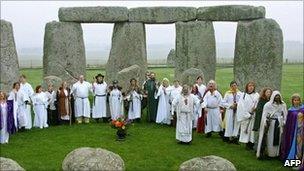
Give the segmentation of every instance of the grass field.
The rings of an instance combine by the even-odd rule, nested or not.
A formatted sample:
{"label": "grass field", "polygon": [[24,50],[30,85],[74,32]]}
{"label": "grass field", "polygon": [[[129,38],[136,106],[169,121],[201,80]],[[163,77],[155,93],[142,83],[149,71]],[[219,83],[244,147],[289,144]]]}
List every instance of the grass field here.
{"label": "grass field", "polygon": [[[128,131],[129,135],[125,142],[115,141],[115,130],[110,127],[108,123],[93,123],[81,125],[74,125],[70,126],[64,125],[51,127],[43,130],[37,129],[33,129],[30,131],[14,134],[10,139],[10,143],[5,145],[1,145],[1,156],[11,158],[15,160],[27,170],[61,170],[61,164],[65,156],[74,149],[80,147],[99,147],[107,149],[120,155],[125,162],[127,170],[178,170],[179,165],[185,161],[195,157],[209,155],[215,155],[223,157],[229,160],[235,165],[238,170],[289,170],[284,168],[281,162],[275,159],[262,161],[257,160],[253,151],[246,151],[244,145],[235,145],[222,142],[218,135],[213,135],[209,140],[200,134],[194,133],[192,144],[190,146],[177,144],[175,140],[175,129],[172,127],[143,122],[135,123]],[[282,93],[285,100],[289,105],[289,98],[293,92],[297,92],[303,95],[303,65],[284,65],[283,70]],[[222,92],[226,91],[233,77],[232,68],[217,69],[216,77],[219,87]],[[28,81],[33,85],[40,84],[42,73],[42,69],[26,69],[21,71],[29,77]],[[156,68],[151,70],[157,72],[157,78],[167,77],[172,80],[173,74],[173,69]],[[99,72],[104,73],[102,70],[87,70],[87,78],[91,78]]]}

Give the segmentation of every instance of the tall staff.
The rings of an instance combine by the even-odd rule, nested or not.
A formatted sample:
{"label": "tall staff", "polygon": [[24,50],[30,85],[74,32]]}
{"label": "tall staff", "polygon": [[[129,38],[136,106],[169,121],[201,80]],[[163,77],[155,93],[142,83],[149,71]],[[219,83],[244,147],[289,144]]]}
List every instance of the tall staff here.
{"label": "tall staff", "polygon": [[[72,97],[71,93],[67,93],[70,94],[68,96],[69,110],[69,124],[71,127],[72,123],[72,108],[71,103]],[[70,85],[70,92],[72,89],[72,85]]]}

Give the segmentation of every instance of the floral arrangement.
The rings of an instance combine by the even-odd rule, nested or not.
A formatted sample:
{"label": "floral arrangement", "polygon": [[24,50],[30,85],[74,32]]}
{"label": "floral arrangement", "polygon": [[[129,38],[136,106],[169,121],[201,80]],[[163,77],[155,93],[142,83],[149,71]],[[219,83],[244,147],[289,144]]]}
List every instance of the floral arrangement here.
{"label": "floral arrangement", "polygon": [[125,118],[122,114],[121,117],[120,115],[117,119],[113,119],[110,123],[112,128],[119,130],[123,130],[122,131],[127,129],[130,123],[130,121],[126,119]]}

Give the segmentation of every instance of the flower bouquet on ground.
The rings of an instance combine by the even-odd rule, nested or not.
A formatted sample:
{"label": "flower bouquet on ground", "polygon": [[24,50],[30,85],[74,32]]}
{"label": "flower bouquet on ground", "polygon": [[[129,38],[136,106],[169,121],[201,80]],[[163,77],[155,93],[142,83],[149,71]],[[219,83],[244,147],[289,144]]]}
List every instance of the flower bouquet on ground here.
{"label": "flower bouquet on ground", "polygon": [[117,140],[124,140],[127,134],[127,130],[131,122],[129,120],[125,119],[126,118],[122,115],[117,118],[118,119],[113,119],[110,123],[112,128],[116,129],[117,130],[116,135],[117,133]]}

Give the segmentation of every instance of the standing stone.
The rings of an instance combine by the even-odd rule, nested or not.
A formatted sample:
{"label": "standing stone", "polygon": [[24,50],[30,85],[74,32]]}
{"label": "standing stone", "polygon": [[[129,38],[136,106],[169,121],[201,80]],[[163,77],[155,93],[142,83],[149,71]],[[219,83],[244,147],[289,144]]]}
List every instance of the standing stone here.
{"label": "standing stone", "polygon": [[195,21],[191,22],[176,22],[176,46],[175,51],[176,49],[175,72],[175,78],[180,80],[180,75],[186,70],[190,68],[195,68],[199,69],[203,72],[205,76],[205,80],[208,81],[215,78],[216,64],[216,58],[215,39],[214,30],[212,22],[206,21]]}
{"label": "standing stone", "polygon": [[125,7],[103,7],[97,6],[99,7],[64,7],[60,8],[58,13],[59,19],[60,21],[67,22],[91,23],[106,23],[121,22],[128,21],[128,9]]}
{"label": "standing stone", "polygon": [[198,171],[202,170],[211,171],[236,171],[236,169],[234,165],[229,161],[228,160],[217,156],[211,155],[209,156],[201,157],[197,157],[184,162],[184,163],[181,164],[179,170],[182,171]]}
{"label": "standing stone", "polygon": [[258,7],[246,5],[225,5],[221,6],[201,7],[197,9],[197,18],[198,20],[217,21],[230,21],[249,20],[263,18],[265,18],[265,7],[261,6]]}
{"label": "standing stone", "polygon": [[280,27],[276,21],[272,19],[258,19],[260,20],[246,21],[242,21],[238,23],[236,37],[235,47],[234,68],[234,76],[236,80],[239,84],[241,89],[243,89],[246,83],[251,80],[256,82],[256,89],[257,91],[264,87],[270,87],[279,91],[281,87],[282,72],[283,52],[283,38],[282,31]]}
{"label": "standing stone", "polygon": [[173,49],[171,49],[167,57],[167,66],[175,66],[175,57],[176,53],[175,55],[175,50]]}
{"label": "standing stone", "polygon": [[122,70],[117,73],[117,78],[119,81],[119,85],[123,87],[122,92],[125,92],[128,88],[130,84],[130,80],[131,78],[135,78],[137,80],[141,83],[144,81],[142,77],[141,70],[141,68],[137,65],[133,65],[129,67]]}
{"label": "standing stone", "polygon": [[9,92],[12,88],[13,83],[19,81],[19,66],[16,48],[14,39],[13,30],[12,24],[10,22],[3,20],[1,20],[1,35],[0,40],[1,38],[1,42],[0,69],[0,90],[7,92]]}
{"label": "standing stone", "polygon": [[[181,78],[180,81],[182,85],[185,84],[189,85],[191,87],[194,83],[195,85],[196,79],[198,76],[202,76],[204,79],[204,74],[203,74],[202,70],[194,68],[191,68],[186,70],[181,74]],[[204,81],[206,80],[202,80]]]}
{"label": "standing stone", "polygon": [[0,170],[3,171],[24,171],[25,169],[20,166],[17,162],[9,158],[0,157]]}
{"label": "standing stone", "polygon": [[179,21],[189,21],[196,20],[196,15],[197,9],[193,7],[140,7],[138,8],[131,8],[129,11],[129,21],[132,22],[140,22],[154,24],[158,24],[173,23]]}
{"label": "standing stone", "polygon": [[78,171],[83,170],[90,171],[88,170],[97,171],[115,171],[120,171],[125,170],[125,167],[124,162],[120,156],[119,155],[107,150],[100,148],[81,147],[83,148],[78,148],[69,153],[65,158],[62,164],[62,170],[65,171]]}
{"label": "standing stone", "polygon": [[86,64],[84,42],[82,29],[80,23],[64,22],[54,22],[47,23],[45,28],[44,43],[43,66],[43,75],[44,77],[52,75],[59,77],[64,81],[71,83],[75,82],[80,75],[86,75]]}
{"label": "standing stone", "polygon": [[139,83],[142,84],[145,77],[145,73],[147,69],[147,61],[145,31],[145,27],[143,23],[132,23],[127,22],[123,23],[115,23],[112,38],[112,45],[109,58],[106,67],[106,80],[111,83],[113,80],[118,79],[117,76],[118,72],[124,69],[136,64],[140,67],[138,73],[140,73],[139,79]]}

